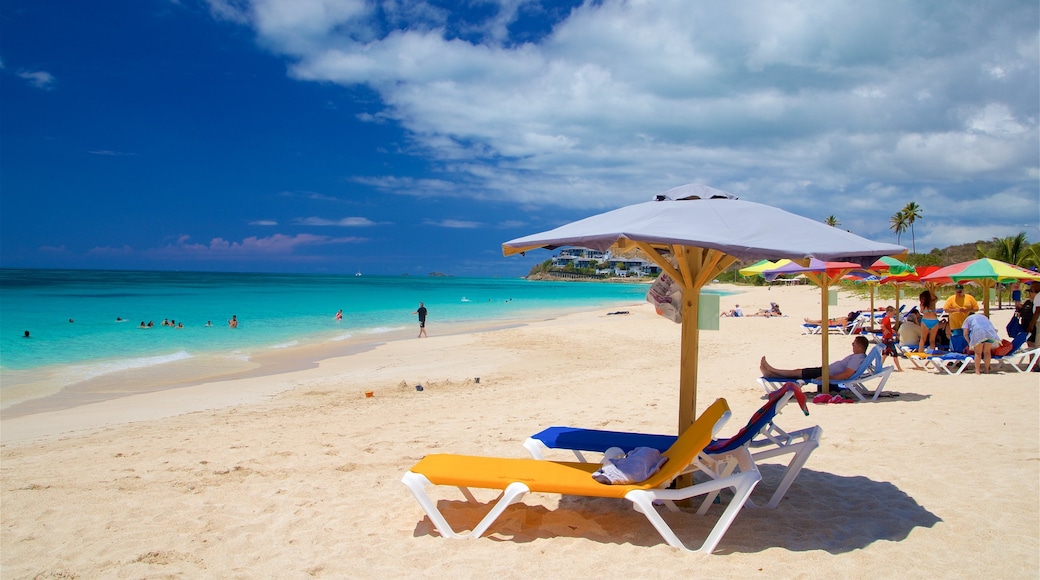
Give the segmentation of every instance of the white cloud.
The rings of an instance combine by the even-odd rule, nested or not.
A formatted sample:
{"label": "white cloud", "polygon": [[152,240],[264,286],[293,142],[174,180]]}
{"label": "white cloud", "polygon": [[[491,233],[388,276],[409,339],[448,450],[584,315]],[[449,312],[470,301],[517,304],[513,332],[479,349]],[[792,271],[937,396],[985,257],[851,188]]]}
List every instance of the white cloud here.
{"label": "white cloud", "polygon": [[[529,2],[498,0],[488,16],[466,22],[466,12],[449,14],[422,1],[395,0],[382,3],[280,0],[210,0],[213,14],[253,26],[263,47],[292,59],[290,74],[301,80],[367,85],[379,93],[386,108],[365,118],[397,121],[410,132],[414,148],[435,167],[435,178],[419,179],[390,175],[355,180],[396,194],[494,199],[535,206],[564,206],[596,210],[641,200],[679,184],[697,181],[818,218],[835,213],[845,224],[861,224],[863,236],[886,236],[887,218],[917,192],[932,187],[934,204],[969,203],[992,207],[1003,190],[1012,204],[1037,205],[1038,144],[1040,6],[1008,0],[982,5],[970,0],[880,4],[849,1],[804,2],[767,0],[727,3],[686,0],[586,2],[555,22],[546,36],[529,42],[513,42],[510,29]],[[943,217],[928,224],[938,229],[976,219],[971,212]],[[886,204],[862,204],[880,191],[890,191]]]}
{"label": "white cloud", "polygon": [[426,220],[424,224],[452,229],[471,229],[480,227],[483,225],[473,221],[449,219],[442,220]]}
{"label": "white cloud", "polygon": [[278,222],[275,220],[257,220],[249,222],[249,225],[266,226],[277,226]]}
{"label": "white cloud", "polygon": [[87,152],[94,155],[105,156],[117,157],[128,156],[134,156],[134,153],[122,152],[111,150],[91,150]]}
{"label": "white cloud", "polygon": [[318,226],[364,227],[376,225],[376,223],[364,217],[349,217],[338,219],[331,219],[315,217],[308,217],[306,218],[298,218],[293,222],[299,225]]}
{"label": "white cloud", "polygon": [[21,78],[26,80],[33,86],[45,90],[52,90],[56,81],[53,75],[45,71],[21,71],[16,74]]}

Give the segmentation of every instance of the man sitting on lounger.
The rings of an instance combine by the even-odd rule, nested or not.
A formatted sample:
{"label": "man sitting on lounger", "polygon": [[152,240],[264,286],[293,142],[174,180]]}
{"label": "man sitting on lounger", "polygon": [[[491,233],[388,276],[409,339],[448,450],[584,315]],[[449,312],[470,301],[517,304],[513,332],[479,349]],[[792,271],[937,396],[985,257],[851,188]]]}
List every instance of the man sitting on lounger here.
{"label": "man sitting on lounger", "polygon": [[[857,336],[852,343],[852,354],[828,366],[830,380],[839,381],[851,377],[858,369],[865,359],[869,342],[865,336]],[[813,367],[797,369],[778,369],[769,364],[763,356],[760,362],[760,370],[764,378],[779,378],[809,380],[820,378],[822,374],[822,367]]]}

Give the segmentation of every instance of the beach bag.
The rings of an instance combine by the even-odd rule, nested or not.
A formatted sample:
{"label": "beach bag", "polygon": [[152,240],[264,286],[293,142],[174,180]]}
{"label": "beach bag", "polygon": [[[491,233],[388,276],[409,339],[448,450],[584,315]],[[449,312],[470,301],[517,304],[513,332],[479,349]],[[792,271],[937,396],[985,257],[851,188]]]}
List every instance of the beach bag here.
{"label": "beach bag", "polygon": [[1014,337],[1021,333],[1025,331],[1025,326],[1024,328],[1018,316],[1012,316],[1009,322],[1006,327],[1006,331],[1010,337]]}
{"label": "beach bag", "polygon": [[1004,356],[1010,353],[1013,344],[1011,341],[1004,339],[999,346],[992,348],[991,354],[995,356]]}
{"label": "beach bag", "polygon": [[682,323],[682,312],[683,288],[663,271],[652,284],[646,295],[646,300],[655,306],[656,313],[676,323]]}

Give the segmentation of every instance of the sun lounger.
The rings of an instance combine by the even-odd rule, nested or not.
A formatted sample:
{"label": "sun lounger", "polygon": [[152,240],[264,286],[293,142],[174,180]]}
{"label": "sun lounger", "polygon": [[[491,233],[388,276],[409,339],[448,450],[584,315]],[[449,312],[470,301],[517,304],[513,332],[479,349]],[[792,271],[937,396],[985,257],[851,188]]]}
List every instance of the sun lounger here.
{"label": "sun lounger", "polygon": [[[878,381],[877,386],[869,400],[874,402],[878,399],[894,369],[892,366],[882,367],[882,352],[880,346],[874,346],[868,351],[864,360],[852,376],[842,380],[831,380],[831,387],[837,389],[848,389],[861,401],[865,402],[869,399],[864,395],[871,395],[871,391],[866,386],[868,382]],[[823,384],[818,378],[810,382],[817,385]]]}
{"label": "sun lounger", "polygon": [[[800,407],[808,415],[805,397],[798,385],[789,381],[786,386],[770,393],[769,399],[752,417],[742,430],[729,439],[713,440],[698,457],[693,466],[713,478],[729,476],[735,469],[770,458],[788,454],[794,454],[784,472],[779,485],[764,507],[773,508],[778,505],[813,451],[818,445],[823,430],[817,426],[789,433],[775,425],[774,419],[793,395],[797,396]],[[580,461],[588,461],[582,452],[599,452],[608,457],[618,453],[627,453],[638,447],[649,447],[664,451],[676,440],[676,436],[610,431],[554,426],[532,435],[523,445],[535,459],[545,459],[544,453],[550,449],[564,449],[572,451]],[[709,502],[714,500],[714,493],[703,500]],[[748,499],[748,506],[756,505]]]}
{"label": "sun lounger", "polygon": [[[1025,345],[1029,334],[1024,332],[1018,335],[1012,340],[1011,349],[1007,355],[991,355],[991,361],[999,368],[1006,365],[1017,371],[1024,372],[1014,363],[1014,359],[1018,358],[1020,362],[1027,361],[1026,370],[1031,369],[1036,362],[1036,355],[1028,351],[1018,353]],[[933,356],[928,359],[937,370],[952,375],[961,374],[969,365],[974,367],[974,354],[946,353],[939,356]]]}
{"label": "sun lounger", "polygon": [[[725,399],[718,399],[663,453],[668,460],[659,471],[643,482],[629,485],[609,485],[599,483],[591,477],[600,464],[440,454],[428,455],[411,468],[401,480],[411,491],[438,531],[446,538],[477,538],[484,534],[508,506],[521,500],[527,491],[602,498],[623,498],[631,502],[636,511],[643,513],[670,546],[690,551],[711,553],[736,517],[761,477],[753,465],[748,470],[715,480],[677,489],[665,489],[697,456],[709,443],[717,424],[726,421],[731,414]],[[719,491],[726,488],[733,488],[734,496],[701,546],[693,551],[687,548],[657,511],[654,501],[662,501],[670,511],[680,511],[674,502]],[[504,491],[482,520],[468,533],[456,533],[425,490],[430,485],[459,487],[469,502],[477,503],[468,488],[496,489]]]}
{"label": "sun lounger", "polygon": [[1035,348],[1027,349],[1001,357],[1000,361],[1002,366],[1006,365],[1019,372],[1031,372],[1040,362],[1040,346]]}
{"label": "sun lounger", "polygon": [[[822,333],[822,325],[810,323],[802,323],[802,334],[818,335]],[[834,324],[829,324],[827,328],[828,333],[846,334],[846,324],[838,323]]]}

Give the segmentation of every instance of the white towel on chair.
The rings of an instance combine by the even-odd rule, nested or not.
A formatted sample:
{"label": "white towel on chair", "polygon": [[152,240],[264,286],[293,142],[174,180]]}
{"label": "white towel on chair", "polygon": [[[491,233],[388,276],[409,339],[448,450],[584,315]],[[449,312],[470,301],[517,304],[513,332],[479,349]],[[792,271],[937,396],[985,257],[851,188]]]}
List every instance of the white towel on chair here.
{"label": "white towel on chair", "polygon": [[637,447],[625,456],[615,459],[611,459],[591,476],[598,482],[604,484],[621,485],[642,482],[657,472],[668,459],[656,449],[645,447]]}

